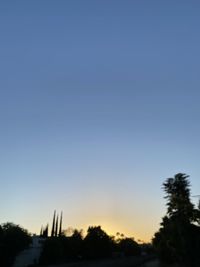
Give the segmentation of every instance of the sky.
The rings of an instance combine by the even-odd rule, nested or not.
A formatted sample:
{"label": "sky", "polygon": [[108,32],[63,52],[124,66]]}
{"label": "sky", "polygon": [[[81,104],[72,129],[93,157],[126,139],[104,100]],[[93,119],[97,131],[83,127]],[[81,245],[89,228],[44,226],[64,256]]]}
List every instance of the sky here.
{"label": "sky", "polygon": [[[38,233],[42,224],[51,223],[54,210],[63,211],[63,228],[73,227],[86,230],[89,225],[101,225],[104,230],[110,234],[118,232],[149,242],[157,230],[166,210],[162,183],[168,178],[179,172],[190,174],[192,196],[200,193],[200,149],[200,123],[200,89],[200,57],[199,53],[200,41],[199,29],[200,25],[200,1],[112,0],[58,0],[34,1],[1,1],[0,6],[0,178],[0,197],[1,223],[10,221],[21,225],[32,233]],[[194,203],[198,200],[193,198]]]}

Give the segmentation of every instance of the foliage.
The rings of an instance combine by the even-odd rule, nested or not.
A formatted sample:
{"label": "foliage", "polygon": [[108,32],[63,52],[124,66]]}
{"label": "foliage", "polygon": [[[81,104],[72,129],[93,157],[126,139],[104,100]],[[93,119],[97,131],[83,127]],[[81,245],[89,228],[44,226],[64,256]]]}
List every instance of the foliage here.
{"label": "foliage", "polygon": [[83,243],[84,251],[84,257],[89,258],[100,258],[107,257],[111,256],[112,250],[112,241],[110,237],[108,236],[106,232],[102,230],[100,226],[95,226],[97,227],[89,227],[85,238]]}
{"label": "foliage", "polygon": [[46,240],[44,244],[42,254],[41,252],[40,263],[43,264],[48,264],[59,263],[68,261],[72,260],[76,260],[78,259],[81,252],[83,239],[82,241],[82,232],[75,229],[72,235],[71,236],[67,236],[51,237]]}
{"label": "foliage", "polygon": [[140,255],[141,251],[140,247],[136,241],[135,242],[133,238],[124,238],[120,240],[118,244],[119,251],[123,252],[125,256],[133,256]]}
{"label": "foliage", "polygon": [[0,226],[0,265],[3,266],[11,266],[17,254],[21,251],[28,247],[32,240],[28,232],[24,229],[18,225],[16,225],[12,223],[6,223]]}
{"label": "foliage", "polygon": [[197,216],[196,218],[195,213],[194,205],[191,203],[190,198],[190,184],[188,180],[189,176],[181,173],[179,173],[174,176],[174,178],[168,178],[164,184],[163,182],[163,187],[166,194],[165,198],[168,200],[167,205],[167,213],[170,218],[175,217],[186,222],[192,222],[197,220]]}
{"label": "foliage", "polygon": [[52,237],[50,238],[49,238],[45,241],[42,252],[40,258],[40,263],[44,264],[48,264],[50,263],[52,264],[62,262],[63,254],[63,248],[62,243],[60,238]]}
{"label": "foliage", "polygon": [[47,264],[62,263],[70,261],[85,259],[89,260],[92,259],[99,259],[104,258],[111,257],[114,252],[119,252],[125,256],[129,256],[138,255],[140,252],[140,248],[138,244],[131,238],[127,238],[123,236],[119,239],[116,240],[112,237],[108,235],[105,231],[101,229],[101,226],[94,226],[88,228],[86,236],[83,239],[82,231],[74,230],[72,234],[67,236],[51,237],[45,241],[43,249],[40,260],[40,264]]}
{"label": "foliage", "polygon": [[181,173],[177,173],[173,178],[168,178],[163,184],[163,188],[166,194],[165,198],[167,199],[167,213],[162,220],[161,227],[153,239],[153,243],[162,261],[170,263],[174,263],[175,262],[180,264],[183,266],[199,266],[199,260],[197,256],[200,249],[200,228],[194,223],[199,221],[200,215],[199,210],[195,209],[194,205],[190,202],[190,184],[187,175]]}

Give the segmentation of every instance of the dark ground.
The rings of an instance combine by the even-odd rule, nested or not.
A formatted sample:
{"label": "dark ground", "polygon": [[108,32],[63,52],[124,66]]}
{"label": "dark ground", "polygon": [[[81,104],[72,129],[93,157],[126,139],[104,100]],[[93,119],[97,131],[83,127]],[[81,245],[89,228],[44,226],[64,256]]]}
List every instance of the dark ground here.
{"label": "dark ground", "polygon": [[159,264],[158,260],[149,260],[145,262],[145,259],[139,258],[131,257],[129,258],[111,259],[96,261],[80,262],[63,264],[59,265],[51,265],[45,267],[161,267]]}

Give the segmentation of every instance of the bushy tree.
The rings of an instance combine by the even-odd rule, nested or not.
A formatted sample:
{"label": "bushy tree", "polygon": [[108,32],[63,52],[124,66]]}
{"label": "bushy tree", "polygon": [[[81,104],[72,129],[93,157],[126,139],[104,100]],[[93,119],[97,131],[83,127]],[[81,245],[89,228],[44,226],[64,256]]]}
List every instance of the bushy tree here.
{"label": "bushy tree", "polygon": [[112,256],[112,252],[122,252],[126,256],[131,256],[140,254],[140,248],[138,244],[131,238],[127,238],[121,235],[120,234],[120,239],[115,240],[115,238],[108,235],[105,231],[101,229],[101,226],[92,226],[88,228],[87,233],[83,238],[82,231],[74,230],[70,229],[70,236],[69,234],[69,230],[66,236],[64,235],[56,237],[56,236],[48,238],[44,243],[43,250],[41,254],[40,262],[43,266],[43,264],[54,264],[80,260],[82,259],[85,260],[98,259],[110,257]]}
{"label": "bushy tree", "polygon": [[190,184],[188,179],[189,175],[178,173],[172,178],[168,178],[163,184],[163,188],[166,194],[165,198],[167,199],[167,212],[162,221],[160,230],[154,236],[153,243],[161,259],[161,260],[172,263],[172,262],[176,262],[181,264],[181,266],[199,266],[199,260],[197,256],[200,249],[200,229],[195,223],[199,221],[200,215],[199,210],[194,207],[190,200]]}
{"label": "bushy tree", "polygon": [[76,229],[75,229],[72,235],[68,238],[69,250],[67,250],[71,253],[67,256],[70,257],[73,259],[80,259],[82,256],[83,240],[82,231],[80,231]]}
{"label": "bushy tree", "polygon": [[126,237],[124,238],[119,240],[118,246],[119,250],[119,251],[123,252],[125,256],[133,256],[140,255],[141,251],[140,247],[136,241],[132,238],[128,238]]}
{"label": "bushy tree", "polygon": [[188,179],[189,177],[188,175],[180,173],[179,173],[174,176],[174,178],[168,178],[163,184],[163,188],[166,194],[165,198],[168,200],[167,205],[167,214],[169,218],[173,218],[175,219],[182,220],[185,222],[192,222],[197,221],[198,217],[196,215],[196,211],[193,204],[191,203],[190,198],[190,184]]}
{"label": "bushy tree", "polygon": [[18,225],[16,225],[12,223],[6,223],[0,226],[0,266],[11,266],[17,254],[21,251],[28,247],[29,245],[32,241],[30,234],[24,229]]}
{"label": "bushy tree", "polygon": [[82,232],[75,229],[73,232],[71,236],[64,236],[64,235],[57,237],[51,237],[46,240],[44,244],[40,259],[40,263],[43,264],[53,264],[66,262],[79,259],[81,254],[82,254],[82,247],[83,241]]}
{"label": "bushy tree", "polygon": [[72,233],[72,235],[68,236],[64,236],[61,238],[64,250],[64,260],[67,261],[76,260],[80,260],[82,257],[83,239],[82,232],[81,230],[74,229]]}
{"label": "bushy tree", "polygon": [[40,263],[43,264],[53,264],[60,263],[62,262],[64,257],[63,244],[61,238],[52,237],[47,239],[46,240],[44,243],[42,252],[40,256]]}
{"label": "bushy tree", "polygon": [[84,253],[84,257],[89,258],[99,258],[108,257],[111,255],[112,251],[112,240],[106,232],[101,229],[101,226],[95,226],[93,227],[89,227],[85,238],[83,243]]}

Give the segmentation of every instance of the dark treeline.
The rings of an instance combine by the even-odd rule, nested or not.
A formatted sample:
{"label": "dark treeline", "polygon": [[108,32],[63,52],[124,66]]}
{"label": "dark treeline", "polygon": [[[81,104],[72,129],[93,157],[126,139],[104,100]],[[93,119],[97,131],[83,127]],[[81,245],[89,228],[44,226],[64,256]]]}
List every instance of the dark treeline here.
{"label": "dark treeline", "polygon": [[3,267],[7,267],[12,265],[14,261],[17,254],[21,251],[28,247],[32,240],[30,235],[26,230],[19,226],[12,223],[6,223],[1,225],[0,226],[0,266]]}
{"label": "dark treeline", "polygon": [[48,264],[59,263],[77,260],[86,260],[106,258],[123,255],[124,256],[133,256],[140,255],[141,251],[141,247],[133,238],[129,238],[125,237],[115,238],[110,236],[99,226],[95,226],[93,227],[89,227],[87,233],[85,237],[83,237],[82,232],[77,230],[74,230],[71,236],[62,235],[58,237],[50,237],[45,241],[43,249],[40,260],[40,264]]}

